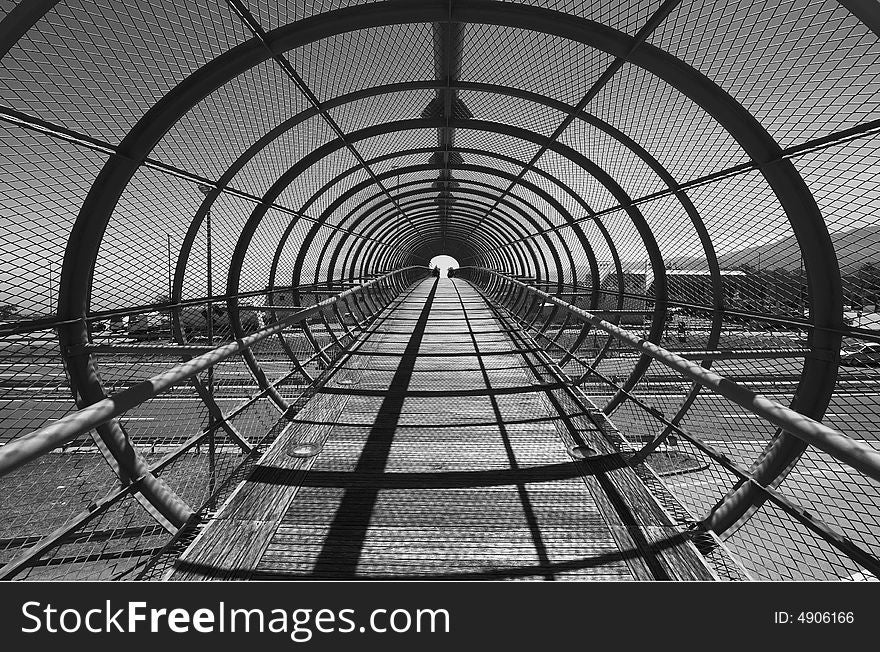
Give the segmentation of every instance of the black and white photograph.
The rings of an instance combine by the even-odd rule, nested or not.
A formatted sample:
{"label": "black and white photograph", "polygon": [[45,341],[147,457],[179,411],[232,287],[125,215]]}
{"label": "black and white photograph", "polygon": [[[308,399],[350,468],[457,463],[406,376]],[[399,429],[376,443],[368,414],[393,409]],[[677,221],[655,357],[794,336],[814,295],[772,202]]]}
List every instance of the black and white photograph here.
{"label": "black and white photograph", "polygon": [[[735,630],[755,625],[802,636],[832,628],[839,640],[876,618],[863,599],[880,577],[880,1],[857,0],[0,0],[0,587],[4,633],[144,637],[161,632],[190,647],[193,635],[252,634],[269,642],[392,645],[461,645],[464,620],[498,634],[501,623],[474,611],[508,598],[504,645],[540,631],[522,610],[557,611],[563,632],[601,626],[604,611],[579,621],[575,601],[648,615],[616,621],[659,644],[705,620],[672,615],[715,605],[731,629],[733,603],[752,605]],[[309,596],[357,597],[358,609]],[[805,598],[798,608],[770,595]]]}

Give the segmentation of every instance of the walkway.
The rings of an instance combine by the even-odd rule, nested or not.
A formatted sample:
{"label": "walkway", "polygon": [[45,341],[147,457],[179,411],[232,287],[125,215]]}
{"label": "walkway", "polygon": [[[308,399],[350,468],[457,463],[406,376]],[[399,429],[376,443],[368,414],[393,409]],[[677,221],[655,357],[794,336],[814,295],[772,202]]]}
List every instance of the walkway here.
{"label": "walkway", "polygon": [[[594,408],[563,385],[531,341],[492,309],[464,279],[429,279],[418,284],[387,308],[333,371],[330,381],[309,401],[177,563],[172,579],[366,578],[715,579],[697,551],[618,456],[597,424],[608,430],[611,425],[589,413]],[[600,453],[586,460],[568,453],[578,445]]]}

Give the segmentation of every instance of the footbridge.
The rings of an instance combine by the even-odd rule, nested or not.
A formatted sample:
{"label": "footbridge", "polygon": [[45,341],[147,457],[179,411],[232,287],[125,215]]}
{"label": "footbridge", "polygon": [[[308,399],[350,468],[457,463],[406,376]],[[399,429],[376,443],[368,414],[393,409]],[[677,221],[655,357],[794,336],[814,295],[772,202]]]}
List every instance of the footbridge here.
{"label": "footbridge", "polygon": [[0,579],[201,580],[229,579],[874,580],[880,573],[880,15],[876,3],[862,0],[754,1],[500,2],[485,0],[99,2],[63,0],[0,5]]}

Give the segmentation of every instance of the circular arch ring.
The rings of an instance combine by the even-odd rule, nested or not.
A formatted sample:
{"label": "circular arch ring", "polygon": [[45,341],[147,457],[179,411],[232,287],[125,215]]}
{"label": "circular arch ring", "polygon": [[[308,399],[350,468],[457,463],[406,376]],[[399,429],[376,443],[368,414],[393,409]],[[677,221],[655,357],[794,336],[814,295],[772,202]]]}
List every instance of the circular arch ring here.
{"label": "circular arch ring", "polygon": [[[542,189],[528,182],[524,182],[523,186],[545,200],[570,222],[574,224],[574,218],[554,197]],[[449,166],[450,170],[463,170],[493,176],[512,181],[515,177],[511,174],[486,167],[467,164]],[[427,164],[399,168],[377,175],[380,180],[399,174],[406,174],[423,171],[434,171],[437,167]],[[362,212],[350,225],[351,230],[357,229],[362,221],[368,218],[377,211],[388,205],[388,199],[377,202]],[[367,181],[351,188],[337,198],[329,207],[328,212],[343,203],[351,196],[370,185]],[[513,196],[533,212],[538,219],[543,219],[552,225],[549,218],[541,213],[533,204],[519,196]],[[378,194],[364,200],[360,206],[347,213],[337,224],[346,224],[366,203],[376,200]],[[397,187],[398,188],[414,185],[421,186],[420,192],[434,194],[437,190],[424,187],[425,180],[417,179]],[[479,186],[498,191],[497,187],[471,180],[456,180],[461,188],[468,187],[464,184]],[[573,263],[567,244],[560,238],[570,261]],[[511,202],[505,199],[502,203],[512,208]],[[538,232],[540,229],[536,222],[532,221]],[[593,260],[593,269],[598,270]],[[588,256],[593,256],[590,249]]]}
{"label": "circular arch ring", "polygon": [[[593,221],[603,237],[612,257],[612,262],[618,279],[622,278],[622,267],[615,245],[601,219],[598,215]],[[535,167],[534,171],[556,184],[572,196],[575,201],[581,205],[588,214],[594,214],[585,200],[572,191],[560,181],[556,179],[540,168]],[[475,153],[500,159],[523,167],[525,163],[515,158],[492,152],[487,152],[466,148],[456,147],[456,151],[463,153]],[[713,326],[708,341],[712,347],[717,340],[721,327],[721,314],[719,310],[713,317]],[[435,151],[435,148],[424,148],[424,150],[416,149],[397,154],[388,154],[369,160],[368,165],[374,161],[390,159],[398,156],[420,151],[427,153]],[[608,350],[613,338],[609,336],[605,347],[600,351],[590,365],[595,367]],[[713,248],[708,241],[707,252],[707,258],[710,264],[710,269],[717,268]],[[702,231],[701,238],[709,239],[701,220],[697,215],[695,227],[698,232]],[[597,305],[599,290],[598,284],[594,281],[593,286],[594,294],[592,300],[593,307]],[[621,308],[623,304],[623,290],[621,286],[617,293],[617,309]],[[495,257],[501,253],[506,253],[506,250],[489,250],[488,254]],[[690,404],[683,405],[676,416],[679,420]],[[577,234],[582,234],[579,223],[572,224],[577,230]],[[585,249],[590,246],[585,237],[581,242]],[[692,205],[690,210],[685,206],[689,214],[696,214],[696,210]],[[357,275],[352,264],[350,274],[353,277]],[[720,287],[713,292],[716,297],[720,295]],[[696,385],[693,390],[694,396],[700,387]],[[371,256],[360,256],[362,262]],[[498,264],[498,269],[504,269],[506,265]],[[598,272],[593,272],[594,279],[598,277]],[[689,200],[682,191],[685,200],[690,204]],[[367,242],[366,247],[373,243]],[[360,274],[365,273],[362,268]],[[708,365],[709,360],[703,363]]]}
{"label": "circular arch ring", "polygon": [[[465,217],[472,216],[477,219],[492,207],[491,203],[477,201],[472,197],[481,197],[492,199],[491,195],[480,190],[462,189],[456,193],[465,196],[457,198],[472,210],[464,210],[458,206],[450,211],[450,215],[462,215],[458,223],[463,225]],[[492,224],[486,236],[494,236],[485,244],[481,245],[481,249],[489,251],[493,242],[495,246],[500,246],[508,230],[515,231],[519,225],[514,218],[501,209],[497,215],[504,218],[502,227]],[[427,224],[436,223],[429,218],[436,215],[436,207],[432,197],[424,197],[401,205],[409,206],[415,209],[425,208],[428,209],[417,214],[421,217],[429,217]],[[395,228],[392,220],[382,220],[370,226],[377,231],[382,230],[382,235]],[[362,243],[358,243],[347,255],[353,261],[357,259],[366,260],[368,256],[361,256],[358,250],[362,248]],[[545,276],[548,271],[548,265],[543,251],[538,251],[541,257],[540,265],[536,257],[533,261],[539,271],[543,268]],[[535,222],[523,212],[511,207],[513,211],[522,215],[523,219],[537,226]],[[557,271],[562,268],[562,261],[555,254],[554,259]],[[422,195],[423,191],[418,190],[407,193],[402,193],[400,197],[407,197],[415,193]],[[413,240],[413,234],[408,234],[407,239]],[[482,209],[482,213],[475,212],[474,208]],[[336,259],[335,251],[331,261]],[[369,212],[362,217],[369,217]],[[530,251],[533,256],[537,255]]]}
{"label": "circular arch ring", "polygon": [[[602,169],[581,153],[563,144],[522,128],[486,120],[458,119],[454,121],[455,127],[506,135],[539,145],[564,157],[591,175],[605,187],[627,214],[641,237],[654,273],[655,303],[665,310],[655,310],[647,336],[650,341],[658,342],[664,329],[665,317],[666,289],[665,266],[653,233],[639,210],[622,187]],[[280,176],[264,195],[261,204],[256,206],[244,226],[230,264],[226,294],[231,297],[238,292],[240,267],[250,240],[267,208],[295,178],[315,160],[323,157],[328,152],[340,148],[344,145],[338,140],[324,144]],[[441,127],[447,124],[445,120],[420,118],[394,121],[352,132],[348,136],[350,142],[355,142],[379,133]],[[651,363],[650,357],[642,353],[619,390],[603,409],[609,414],[625,401],[627,392],[634,388]],[[240,328],[234,316],[235,308],[230,305],[230,320],[238,333]],[[292,278],[296,279],[300,276],[296,271]]]}
{"label": "circular arch ring", "polygon": [[[672,189],[691,219],[705,252],[712,282],[714,312],[707,346],[710,350],[720,337],[723,295],[719,268],[712,244],[704,224],[686,193],[677,186],[675,179],[658,161],[632,139],[606,122],[584,111],[574,113],[578,118],[605,132],[629,149],[644,162]],[[276,138],[308,118],[318,114],[317,108],[312,107],[285,121],[259,139],[236,161],[218,181],[218,187],[225,186],[245,163]],[[531,92],[487,83],[457,82],[453,86],[458,89],[483,91],[513,96],[547,106],[571,114],[575,107]],[[333,99],[324,103],[324,107],[333,107],[380,94],[422,88],[438,88],[437,80],[405,82],[359,90]],[[179,287],[178,278],[182,277],[188,252],[206,212],[220,192],[206,198],[193,220],[178,259],[178,271],[175,275],[175,291]],[[694,386],[691,397],[675,417],[679,420],[700,388]],[[614,247],[603,227],[602,232],[610,248]],[[534,172],[542,174],[551,179],[541,168],[533,167]],[[712,361],[706,358],[702,363],[708,367]],[[576,194],[571,193],[576,200],[582,200]],[[618,278],[622,278],[618,264]],[[617,264],[616,250],[613,255]],[[587,213],[593,212],[585,206]]]}
{"label": "circular arch ring", "polygon": [[[351,229],[357,229],[362,221],[368,217],[372,211],[378,210],[381,206],[378,204],[371,207],[369,211],[363,212],[359,215],[351,225]],[[461,187],[466,188],[466,184],[479,186],[497,191],[497,187],[491,185],[470,180],[463,180],[459,182]],[[344,216],[340,223],[345,223],[350,218],[367,203],[374,200],[375,196],[366,200],[360,205]],[[420,185],[424,182],[421,180],[414,180],[393,188],[397,190],[412,185]],[[338,256],[342,244],[341,241],[331,259],[331,266]],[[534,210],[539,217],[543,217],[534,207],[520,199],[524,203],[530,208]],[[415,168],[401,168],[401,173],[406,173]],[[566,243],[565,245],[569,260],[571,260],[571,256]],[[360,259],[365,260],[369,259],[369,256],[361,256]],[[592,251],[590,250],[587,255],[592,257]],[[322,253],[326,250],[329,240],[326,244]],[[456,167],[451,167],[452,170],[457,169]],[[492,206],[486,206],[487,210]],[[496,171],[492,170],[493,174]],[[343,264],[343,269],[346,267]],[[509,203],[505,201],[505,204]]]}
{"label": "circular arch ring", "polygon": [[[701,73],[657,48],[646,43],[628,53],[631,37],[596,23],[550,10],[495,2],[472,2],[450,8],[448,3],[429,0],[419,4],[386,3],[333,11],[270,31],[266,41],[273,51],[281,52],[337,33],[381,25],[448,20],[520,27],[578,41],[624,59],[660,77],[702,107],[726,129],[757,164],[785,210],[804,257],[814,323],[809,342],[816,355],[807,358],[793,405],[807,416],[822,418],[836,379],[837,363],[825,353],[837,349],[841,337],[833,331],[842,325],[842,301],[839,270],[829,236],[813,198],[791,162],[781,158],[781,148],[743,107]],[[225,52],[183,81],[147,112],[121,143],[116,156],[105,165],[88,195],[73,228],[64,259],[59,296],[59,316],[66,320],[84,316],[88,308],[90,277],[104,229],[124,187],[157,141],[188,109],[213,90],[241,72],[269,58],[261,40],[253,39]],[[806,446],[782,432],[767,449],[753,469],[757,481],[771,485],[778,483]],[[745,483],[724,501],[724,509],[717,509],[708,523],[717,531],[734,523],[754,502],[757,494]],[[102,392],[97,379],[81,371],[93,362],[87,355],[82,361],[70,356],[72,378],[87,404]],[[66,327],[61,334],[64,347],[84,345],[87,329],[75,326]]]}
{"label": "circular arch ring", "polygon": [[[555,185],[564,193],[582,206],[589,215],[593,213],[585,201],[566,185],[540,168],[536,168],[535,172]],[[368,165],[378,161],[384,161],[417,153],[431,153],[437,148],[417,148],[384,155],[367,161]],[[456,147],[455,152],[479,154],[506,161],[524,167],[525,163],[517,159],[492,152],[483,152],[473,149]],[[359,167],[353,167],[341,173],[316,192],[313,198],[339,183],[347,176],[359,169]],[[568,221],[574,229],[582,245],[585,244],[585,239],[581,237],[582,232],[576,221]],[[466,166],[457,165],[448,167],[450,170],[457,169],[467,169]],[[403,173],[402,168],[395,168],[390,176]],[[350,216],[350,214],[335,223],[339,225],[344,224]],[[383,173],[377,176],[381,179],[389,178],[388,174]],[[418,169],[436,169],[436,166],[426,166]],[[407,168],[407,170],[417,170],[415,166]],[[509,180],[513,180],[513,176],[504,176]],[[490,173],[495,174],[494,168]],[[529,185],[534,188],[534,183]],[[614,246],[609,242],[609,246]]]}
{"label": "circular arch ring", "polygon": [[[684,191],[677,187],[675,179],[652,155],[625,134],[593,115],[582,111],[574,113],[578,118],[605,132],[630,150],[661,178],[672,189],[691,219],[705,253],[712,282],[714,311],[707,346],[710,351],[717,342],[721,329],[722,294],[720,273],[713,247],[704,224]],[[226,185],[243,165],[283,132],[293,128],[304,120],[317,114],[317,109],[311,107],[282,123],[261,138],[240,157],[218,181],[218,187]],[[476,90],[512,96],[548,106],[567,113],[574,112],[575,107],[528,91],[484,83],[457,82],[452,85],[460,90]],[[361,99],[385,93],[422,88],[438,88],[437,80],[405,82],[359,90],[324,102],[325,107],[338,106]],[[177,289],[182,276],[189,247],[197,232],[206,211],[219,193],[207,198],[196,214],[178,260],[178,271],[175,275],[175,289]],[[540,168],[534,166],[532,171],[554,182],[583,206],[588,214],[593,212],[577,194]],[[699,386],[695,385],[689,398],[674,418],[680,420],[699,390]],[[601,228],[607,244],[612,250],[618,272],[617,278],[621,278],[616,251],[605,229]],[[306,212],[310,203],[323,191],[341,178],[344,173],[320,189],[301,211]],[[372,159],[369,163],[402,154],[396,153]],[[466,150],[476,154],[489,154],[502,158],[502,154]],[[511,157],[503,158],[524,167],[523,163]],[[702,363],[708,367],[712,360],[706,359]],[[433,148],[424,148],[424,152],[434,152]],[[593,364],[599,363],[603,350]],[[593,285],[598,294],[598,287],[594,280]],[[360,168],[355,166],[349,172]],[[463,152],[464,148],[455,148]]]}

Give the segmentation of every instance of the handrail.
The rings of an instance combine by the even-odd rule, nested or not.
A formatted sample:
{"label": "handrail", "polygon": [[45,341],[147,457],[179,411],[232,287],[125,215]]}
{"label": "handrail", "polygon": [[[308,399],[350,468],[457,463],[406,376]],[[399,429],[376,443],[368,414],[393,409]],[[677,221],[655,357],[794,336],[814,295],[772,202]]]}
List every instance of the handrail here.
{"label": "handrail", "polygon": [[613,324],[603,320],[588,311],[572,305],[536,288],[504,274],[486,268],[469,267],[483,273],[494,275],[503,281],[520,287],[552,303],[571,314],[578,316],[628,346],[643,353],[664,365],[780,428],[807,443],[812,445],[876,481],[880,483],[880,452],[856,441],[839,431],[806,416],[742,385]]}
{"label": "handrail", "polygon": [[289,326],[303,320],[348,297],[357,294],[385,280],[414,269],[425,269],[419,266],[410,266],[393,271],[326,299],[310,307],[301,310],[234,342],[219,346],[139,383],[126,390],[85,407],[46,426],[14,440],[0,447],[0,477],[5,475],[47,452],[71,441],[82,434],[153,398],[173,386],[199,373],[273,335],[280,333]]}
{"label": "handrail", "polygon": [[[231,299],[236,299],[258,297],[283,291],[301,289],[308,286],[296,286],[292,285],[267,289],[243,292],[232,295],[217,295],[210,297],[198,297],[171,302],[159,302],[128,307],[123,309],[113,309],[91,312],[84,317],[79,317],[71,319],[61,319],[54,315],[45,316],[20,320],[6,324],[0,324],[0,337],[22,334],[43,330],[51,330],[57,327],[83,321],[90,322],[101,321],[109,318],[130,316],[152,312],[166,313],[178,309],[206,304],[226,302]],[[240,305],[239,310],[247,307]]]}

